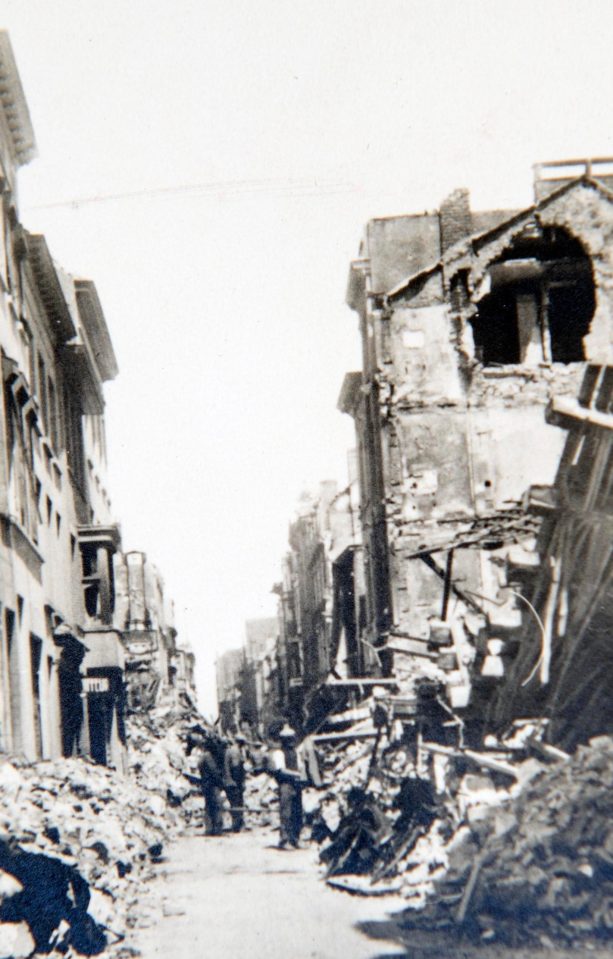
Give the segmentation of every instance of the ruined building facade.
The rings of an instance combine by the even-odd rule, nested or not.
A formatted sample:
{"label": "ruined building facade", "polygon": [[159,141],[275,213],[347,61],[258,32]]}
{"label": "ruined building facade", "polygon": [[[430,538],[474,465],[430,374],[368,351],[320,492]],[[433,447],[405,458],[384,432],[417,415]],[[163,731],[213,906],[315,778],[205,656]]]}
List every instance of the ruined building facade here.
{"label": "ruined building facade", "polygon": [[351,456],[349,484],[341,490],[334,481],[322,482],[316,494],[304,494],[298,504],[296,517],[290,525],[288,540],[289,549],[282,562],[282,579],[273,588],[277,596],[277,618],[270,620],[257,620],[246,623],[247,639],[243,649],[230,651],[217,661],[217,681],[220,715],[227,729],[244,721],[264,732],[276,722],[285,720],[302,730],[313,718],[329,710],[328,680],[347,681],[338,702],[345,702],[350,678],[377,675],[380,665],[377,651],[368,640],[363,554],[361,538],[357,476]]}
{"label": "ruined building facade", "polygon": [[344,379],[340,408],[354,417],[358,445],[362,534],[364,543],[369,626],[372,642],[380,648],[385,672],[436,678],[445,684],[449,701],[458,708],[473,704],[478,714],[491,694],[488,669],[522,619],[525,605],[513,577],[522,574],[522,543],[531,549],[538,524],[522,507],[522,498],[529,485],[553,483],[565,439],[564,431],[544,414],[551,398],[576,397],[587,362],[610,363],[613,298],[613,194],[606,168],[585,161],[580,167],[545,166],[536,170],[535,203],[525,210],[473,213],[467,191],[457,190],[435,213],[376,220],[368,224],[358,260],[351,264],[348,303],[358,314],[363,353],[363,368]]}
{"label": "ruined building facade", "polygon": [[130,709],[151,708],[161,696],[176,686],[179,675],[184,681],[183,694],[190,698],[193,693],[193,655],[186,648],[177,645],[177,632],[174,625],[174,611],[172,602],[166,596],[162,576],[143,551],[131,551],[115,555],[114,568],[116,591],[115,624],[122,634],[125,651],[125,674],[128,705]]}
{"label": "ruined building facade", "polygon": [[115,557],[121,547],[120,530],[112,516],[107,483],[103,385],[117,375],[117,363],[96,287],[89,279],[75,279],[60,269],[53,260],[43,236],[30,234],[18,220],[16,179],[19,168],[35,155],[35,141],[27,106],[7,33],[0,31],[0,338],[2,369],[0,409],[0,748],[32,759],[87,754],[99,762],[123,767],[126,644],[123,626],[118,626],[116,610]]}

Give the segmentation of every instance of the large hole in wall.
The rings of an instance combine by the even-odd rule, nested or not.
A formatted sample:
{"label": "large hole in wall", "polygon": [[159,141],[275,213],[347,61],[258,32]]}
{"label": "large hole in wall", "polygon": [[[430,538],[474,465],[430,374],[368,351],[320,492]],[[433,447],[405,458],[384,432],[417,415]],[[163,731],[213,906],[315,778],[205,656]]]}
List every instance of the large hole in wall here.
{"label": "large hole in wall", "polygon": [[588,333],[595,306],[594,282],[591,261],[580,243],[562,228],[541,228],[534,223],[517,237],[500,258],[490,265],[488,275],[491,292],[480,301],[477,312],[471,320],[477,359],[485,365],[494,365],[580,362],[585,359],[584,338]]}

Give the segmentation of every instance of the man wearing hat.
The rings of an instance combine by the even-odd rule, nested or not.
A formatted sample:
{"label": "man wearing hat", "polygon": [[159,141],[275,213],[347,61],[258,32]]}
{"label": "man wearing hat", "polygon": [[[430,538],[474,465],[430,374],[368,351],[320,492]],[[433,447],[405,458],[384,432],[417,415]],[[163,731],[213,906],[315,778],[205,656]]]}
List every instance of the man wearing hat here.
{"label": "man wearing hat", "polygon": [[304,760],[297,744],[295,730],[285,723],[278,734],[280,746],[271,753],[271,771],[278,784],[280,824],[279,848],[298,847],[303,819],[302,796],[302,786],[308,781]]}

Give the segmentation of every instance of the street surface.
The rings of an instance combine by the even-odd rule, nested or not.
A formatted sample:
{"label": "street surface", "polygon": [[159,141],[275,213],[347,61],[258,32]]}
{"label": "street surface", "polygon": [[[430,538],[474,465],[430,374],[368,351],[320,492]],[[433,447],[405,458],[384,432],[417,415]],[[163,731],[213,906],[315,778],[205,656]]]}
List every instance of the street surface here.
{"label": "street surface", "polygon": [[406,956],[397,942],[370,938],[356,928],[356,923],[385,921],[389,912],[402,906],[398,898],[367,899],[332,890],[321,881],[315,849],[284,851],[276,850],[277,833],[258,831],[219,837],[189,836],[172,844],[154,882],[149,885],[139,923],[129,943],[140,951],[144,959],[159,957],[178,959],[234,959],[374,959]]}
{"label": "street surface", "polygon": [[[149,884],[139,910],[138,923],[127,944],[140,952],[143,959],[281,959],[487,959],[575,959],[578,951],[571,947],[537,947],[511,948],[497,943],[470,945],[455,934],[438,934],[399,929],[391,917],[404,906],[398,897],[365,898],[330,889],[320,878],[316,848],[285,852],[276,849],[277,834],[269,829],[207,838],[200,834],[180,839],[169,846],[166,861],[160,865],[157,878]],[[579,953],[593,959],[613,959],[613,952],[607,944],[592,944]]]}

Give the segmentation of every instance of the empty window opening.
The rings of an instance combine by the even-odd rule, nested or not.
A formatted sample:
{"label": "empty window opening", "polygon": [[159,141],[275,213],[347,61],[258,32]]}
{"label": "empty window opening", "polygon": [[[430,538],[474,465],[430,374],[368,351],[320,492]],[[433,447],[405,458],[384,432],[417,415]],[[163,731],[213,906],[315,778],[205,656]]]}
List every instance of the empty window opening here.
{"label": "empty window opening", "polygon": [[21,744],[21,708],[20,685],[20,672],[16,635],[16,620],[15,613],[6,607],[4,613],[4,635],[3,666],[6,670],[8,701],[8,714],[6,718],[6,725],[11,730],[12,748],[17,751]]}
{"label": "empty window opening", "polygon": [[32,700],[36,755],[38,758],[42,757],[42,727],[41,704],[40,674],[42,645],[42,640],[32,634],[30,634],[30,641]]}
{"label": "empty window opening", "polygon": [[45,364],[43,358],[39,354],[38,359],[38,395],[42,420],[45,431],[48,431],[49,418],[48,413],[47,385]]}
{"label": "empty window opening", "polygon": [[81,548],[83,593],[86,612],[90,617],[107,624],[111,622],[115,599],[111,568],[111,559],[107,550],[98,544],[92,543],[81,543]]}
{"label": "empty window opening", "polygon": [[534,225],[515,240],[500,259],[489,267],[490,292],[480,303],[472,322],[476,356],[485,366],[498,365],[581,362],[585,359],[584,338],[588,334],[595,307],[594,283],[591,262],[580,243],[564,230],[557,228],[540,229]]}
{"label": "empty window opening", "polygon": [[49,375],[48,380],[48,390],[49,426],[49,432],[53,448],[57,453],[61,447],[60,428],[61,430],[61,420],[58,407],[58,396],[53,379]]}

